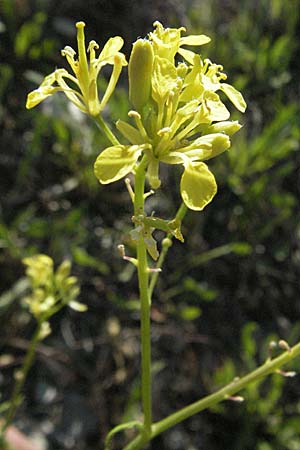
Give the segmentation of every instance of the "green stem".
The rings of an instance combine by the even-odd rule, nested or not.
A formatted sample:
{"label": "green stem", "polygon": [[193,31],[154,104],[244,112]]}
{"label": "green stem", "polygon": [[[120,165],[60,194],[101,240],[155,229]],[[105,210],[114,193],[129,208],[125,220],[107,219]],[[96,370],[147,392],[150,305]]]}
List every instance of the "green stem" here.
{"label": "green stem", "polygon": [[[156,266],[157,269],[161,269],[164,261],[166,257],[168,250],[172,244],[172,240],[173,236],[170,232],[167,236],[167,238],[163,240],[162,249],[158,260]],[[158,272],[153,272],[150,280],[149,291],[150,298],[151,298],[158,279],[159,272],[157,271]],[[187,211],[187,206],[183,203],[182,203],[177,212],[175,218],[175,220],[182,221]]]}
{"label": "green stem", "polygon": [[108,126],[104,120],[101,115],[98,115],[93,117],[98,127],[106,136],[110,142],[114,145],[120,145],[120,143],[114,134]]}
{"label": "green stem", "polygon": [[6,430],[11,423],[14,417],[16,412],[19,405],[19,400],[20,394],[24,385],[28,372],[32,365],[35,356],[36,348],[40,338],[41,327],[43,322],[44,321],[40,320],[37,325],[35,332],[31,340],[30,345],[25,357],[23,365],[18,375],[17,380],[15,384],[10,402],[10,406],[5,417],[4,423],[1,428],[1,434],[3,435]]}
{"label": "green stem", "polygon": [[160,421],[152,425],[151,430],[151,436],[145,441],[145,436],[139,435],[128,444],[123,450],[139,450],[152,439],[168,429],[192,416],[221,402],[228,399],[235,394],[246,387],[251,383],[256,382],[276,371],[289,362],[300,355],[300,342],[297,345],[286,351],[276,358],[272,360],[268,359],[264,364],[242,378],[238,378],[232,382],[214,393],[203,398],[174,413]]}
{"label": "green stem", "polygon": [[[152,417],[151,384],[151,341],[150,318],[150,299],[148,287],[149,287],[149,272],[147,258],[147,252],[143,236],[140,236],[137,245],[137,258],[138,264],[137,268],[138,274],[141,309],[141,364],[142,374],[141,378],[142,388],[142,404],[144,416],[144,430],[147,436],[151,433]],[[144,213],[144,207],[145,169],[147,165],[147,159],[144,157],[137,168],[135,176],[134,214],[137,216]]]}

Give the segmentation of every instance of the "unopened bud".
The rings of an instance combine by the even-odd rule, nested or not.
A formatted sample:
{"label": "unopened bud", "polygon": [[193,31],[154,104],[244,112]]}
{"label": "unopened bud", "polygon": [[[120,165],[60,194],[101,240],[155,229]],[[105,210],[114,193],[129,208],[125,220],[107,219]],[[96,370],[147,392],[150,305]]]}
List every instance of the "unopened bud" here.
{"label": "unopened bud", "polygon": [[154,55],[151,43],[147,40],[142,39],[138,39],[133,45],[128,67],[129,85],[129,97],[132,104],[137,111],[142,112],[142,108],[146,105],[150,97],[151,91],[151,79]]}
{"label": "unopened bud", "polygon": [[172,246],[172,240],[169,238],[167,237],[163,239],[162,244],[162,245],[164,248],[168,248]]}

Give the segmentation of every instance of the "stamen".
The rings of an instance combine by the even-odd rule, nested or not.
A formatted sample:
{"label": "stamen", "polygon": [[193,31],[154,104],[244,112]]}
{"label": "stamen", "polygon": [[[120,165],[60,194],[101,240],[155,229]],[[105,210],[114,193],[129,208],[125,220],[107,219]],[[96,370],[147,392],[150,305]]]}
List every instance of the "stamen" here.
{"label": "stamen", "polygon": [[100,108],[100,110],[102,110],[106,104],[113,92],[118,81],[122,68],[122,63],[121,58],[117,55],[115,55],[114,60],[114,65],[112,73],[107,87],[104,95],[101,101]]}
{"label": "stamen", "polygon": [[125,179],[125,184],[129,194],[132,201],[133,204],[135,199],[135,194],[132,188],[130,179],[128,178]]}
{"label": "stamen", "polygon": [[66,46],[61,52],[62,56],[66,57],[67,60],[71,68],[76,76],[77,76],[78,70],[78,62],[79,61],[75,60],[76,52],[72,47],[68,46]]}
{"label": "stamen", "polygon": [[161,137],[171,132],[171,128],[169,127],[165,127],[163,128],[158,131],[157,130],[157,135]]}
{"label": "stamen", "polygon": [[93,40],[89,42],[88,48],[87,50],[90,54],[90,65],[92,62],[96,57],[95,50],[98,50],[99,48],[99,46],[96,41]]}
{"label": "stamen", "polygon": [[172,117],[173,107],[174,92],[172,91],[170,91],[169,95],[166,102],[166,109],[165,126],[167,127],[170,125]]}
{"label": "stamen", "polygon": [[142,122],[140,114],[136,111],[133,110],[129,111],[128,116],[134,119],[137,127],[140,133],[144,140],[149,142],[150,140],[150,139],[144,126]]}

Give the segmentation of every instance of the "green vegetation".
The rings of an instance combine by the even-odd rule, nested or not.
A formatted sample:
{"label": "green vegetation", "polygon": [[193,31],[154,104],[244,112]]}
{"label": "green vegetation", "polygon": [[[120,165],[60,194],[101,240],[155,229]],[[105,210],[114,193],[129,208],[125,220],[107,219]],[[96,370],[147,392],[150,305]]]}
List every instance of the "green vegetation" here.
{"label": "green vegetation", "polygon": [[[27,2],[3,0],[1,4],[0,78],[1,168],[0,242],[1,285],[0,310],[1,330],[0,385],[4,402],[12,390],[14,369],[21,363],[35,325],[31,319],[24,301],[28,288],[21,260],[37,253],[49,253],[57,265],[66,258],[73,261],[73,272],[81,283],[80,301],[87,304],[89,310],[81,315],[64,308],[50,320],[53,333],[38,347],[36,361],[25,384],[24,403],[19,410],[16,424],[28,432],[42,429],[51,450],[59,448],[76,450],[102,448],[106,432],[119,423],[139,416],[139,355],[138,340],[139,318],[134,267],[120,259],[117,247],[121,242],[133,250],[129,219],[132,204],[121,180],[108,188],[100,186],[93,173],[93,164],[100,150],[110,145],[85,116],[74,110],[62,95],[56,95],[38,109],[25,111],[26,97],[55,66],[60,67],[59,51],[66,43],[75,44],[74,22],[80,18],[89,24],[89,35],[103,44],[112,34],[126,37],[125,49],[129,55],[129,43],[147,33],[156,19],[169,26],[186,25],[190,33],[210,35],[213,39],[209,49],[210,58],[223,64],[231,83],[244,94],[249,108],[242,120],[244,127],[234,138],[232,149],[210,163],[218,184],[218,196],[202,213],[188,212],[182,226],[185,244],[175,241],[166,258],[163,273],[154,292],[152,314],[153,332],[154,417],[156,421],[254,369],[272,353],[274,357],[283,351],[279,346],[269,350],[269,343],[283,339],[292,345],[299,341],[300,331],[297,321],[299,314],[300,219],[299,198],[300,129],[299,82],[300,0],[229,1],[213,0],[206,2],[194,1],[180,7],[171,1],[166,3],[166,11],[159,15],[159,2],[154,2],[151,11],[135,2],[124,12],[119,2],[107,2],[106,9],[90,0],[74,2],[73,9],[52,0]],[[298,418],[300,407],[299,380],[276,374],[265,381],[252,385],[241,393],[246,401],[230,401],[192,418],[153,440],[153,448],[166,449],[294,450],[299,448]],[[174,217],[180,198],[179,188],[166,190],[158,202],[154,195],[149,200],[151,208],[165,218]],[[127,120],[128,103],[124,93],[125,81],[121,77],[117,90],[110,99],[109,112],[113,118]],[[178,186],[181,172],[165,164],[160,175],[165,186]],[[122,448],[133,435],[131,430],[114,436],[115,449]],[[286,374],[299,370],[299,361],[294,361]],[[107,85],[102,80],[100,88],[104,93]],[[209,51],[203,46],[203,58]],[[233,111],[232,117],[242,119]]]}

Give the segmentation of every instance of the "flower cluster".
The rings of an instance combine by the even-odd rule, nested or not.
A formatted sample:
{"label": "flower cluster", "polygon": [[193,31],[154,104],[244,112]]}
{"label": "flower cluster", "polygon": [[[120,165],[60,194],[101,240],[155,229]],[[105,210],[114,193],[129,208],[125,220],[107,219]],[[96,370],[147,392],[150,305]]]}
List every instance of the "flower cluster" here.
{"label": "flower cluster", "polygon": [[31,289],[30,295],[25,298],[31,312],[37,320],[41,319],[46,320],[65,305],[67,305],[78,311],[84,311],[87,307],[76,300],[80,292],[76,277],[70,275],[71,265],[69,261],[65,261],[54,271],[53,261],[49,256],[42,254],[38,254],[33,256],[25,258],[23,261],[26,267],[26,275],[29,280]]}
{"label": "flower cluster", "polygon": [[[215,178],[204,162],[226,151],[231,146],[230,137],[242,127],[237,121],[229,121],[230,113],[217,92],[221,91],[239,111],[244,112],[247,107],[241,93],[225,81],[227,77],[223,72],[223,66],[212,63],[208,58],[203,60],[197,53],[181,47],[186,46],[200,46],[210,42],[210,38],[204,35],[181,36],[184,28],[164,28],[160,22],[154,22],[154,29],[146,39],[139,39],[134,43],[128,66],[129,84],[129,99],[133,109],[128,113],[131,123],[120,120],[115,125],[128,144],[119,143],[111,132],[113,146],[106,148],[98,157],[95,163],[95,173],[100,183],[107,184],[120,179],[134,171],[141,158],[146,160],[147,178],[152,188],[156,189],[160,186],[159,167],[161,163],[183,165],[184,170],[181,178],[180,189],[182,198],[187,207],[194,210],[201,210],[212,200],[217,190]],[[84,22],[77,22],[78,59],[75,58],[76,52],[68,45],[62,52],[71,67],[73,74],[68,73],[65,69],[58,69],[46,77],[39,88],[28,94],[26,108],[32,108],[57,91],[62,91],[83,112],[94,117],[100,114],[114,90],[123,66],[127,65],[125,57],[120,51],[124,40],[118,36],[109,39],[97,58],[95,52],[99,46],[94,40],[85,49]],[[104,95],[99,99],[97,80],[102,67],[108,64],[112,65],[113,69]]]}
{"label": "flower cluster", "polygon": [[[148,35],[148,39],[139,39],[133,46],[129,64],[129,97],[134,109],[128,113],[134,124],[119,120],[116,127],[129,143],[128,145],[115,145],[104,150],[98,157],[95,164],[95,173],[100,182],[106,184],[122,178],[134,169],[140,157],[144,155],[147,159],[147,177],[152,188],[156,189],[160,186],[159,163],[174,164],[183,164],[184,170],[180,185],[181,195],[187,207],[194,210],[201,210],[212,200],[217,190],[215,178],[204,162],[220,154],[230,147],[230,136],[239,130],[241,126],[235,121],[228,121],[230,114],[217,92],[222,91],[239,111],[244,112],[246,105],[242,95],[232,86],[224,82],[226,75],[222,72],[223,68],[207,59],[203,61],[199,55],[181,47],[185,45],[198,46],[208,43],[211,39],[204,35],[180,37],[185,28],[173,29],[164,27],[158,22],[154,22],[155,30]],[[175,58],[177,54],[184,60],[177,63]]]}

